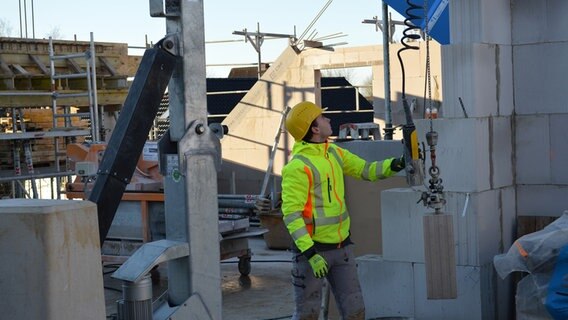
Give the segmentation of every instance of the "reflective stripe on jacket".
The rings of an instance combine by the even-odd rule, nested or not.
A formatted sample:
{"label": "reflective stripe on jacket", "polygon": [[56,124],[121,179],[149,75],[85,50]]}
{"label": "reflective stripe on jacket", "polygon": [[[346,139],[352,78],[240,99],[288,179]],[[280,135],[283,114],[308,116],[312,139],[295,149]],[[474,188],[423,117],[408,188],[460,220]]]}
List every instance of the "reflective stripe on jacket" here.
{"label": "reflective stripe on jacket", "polygon": [[318,144],[301,141],[294,143],[292,159],[282,170],[282,210],[284,217],[284,222],[298,249],[303,252],[312,247],[315,242],[327,244],[339,244],[349,236],[350,219],[344,198],[344,175],[348,175],[358,179],[373,181],[386,178],[396,174],[390,168],[393,157],[382,161],[368,162],[346,150],[327,142]]}

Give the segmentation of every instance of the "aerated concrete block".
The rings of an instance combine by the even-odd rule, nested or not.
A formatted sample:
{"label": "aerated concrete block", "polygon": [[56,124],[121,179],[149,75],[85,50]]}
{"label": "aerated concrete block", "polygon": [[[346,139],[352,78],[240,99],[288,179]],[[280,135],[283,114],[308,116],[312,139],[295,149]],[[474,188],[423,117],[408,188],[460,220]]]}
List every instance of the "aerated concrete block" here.
{"label": "aerated concrete block", "polygon": [[516,136],[515,140],[516,158],[516,175],[518,184],[549,184],[551,181],[550,150],[550,124],[548,115],[531,115],[527,116],[516,116]]}
{"label": "aerated concrete block", "polygon": [[60,200],[35,200],[11,199],[0,201],[0,268],[0,307],[2,319],[44,319],[48,320],[71,319],[90,319],[97,320],[105,318],[105,307],[96,204],[86,201]]}
{"label": "aerated concrete block", "polygon": [[426,283],[425,265],[420,263],[398,262],[370,255],[357,258],[358,272],[365,303],[367,319],[389,318],[391,317],[427,320],[451,319],[470,320],[499,319],[510,319],[511,299],[512,295],[510,281],[497,279],[491,263],[481,266],[456,266],[456,275],[458,295],[456,299],[438,300],[428,300],[426,295],[427,291]]}
{"label": "aerated concrete block", "polygon": [[513,160],[514,156],[513,151],[513,132],[512,128],[514,119],[511,117],[492,117],[490,120],[490,153],[491,159],[490,174],[490,178],[492,189],[512,186],[514,183],[513,179],[514,175],[514,171]]}
{"label": "aerated concrete block", "polygon": [[516,166],[517,181],[521,184],[549,184],[564,185],[568,184],[568,171],[565,164],[568,163],[568,133],[565,128],[568,118],[568,114],[556,114],[542,115],[528,115],[516,117],[516,126],[517,124],[515,146],[517,151]]}
{"label": "aerated concrete block", "polygon": [[568,130],[566,130],[566,125],[568,122],[568,114],[558,114],[550,116],[550,131],[551,155],[550,153],[551,161],[551,184],[559,184],[568,185],[568,171],[567,167],[568,161]]}
{"label": "aerated concrete block", "polygon": [[[441,114],[444,119],[465,118],[476,118],[494,116],[511,116],[513,109],[513,88],[511,84],[513,77],[513,69],[511,63],[511,45],[474,43],[457,43],[442,47],[442,52],[444,57],[442,78],[444,91],[444,96]],[[463,108],[459,100],[461,97]]]}
{"label": "aerated concrete block", "polygon": [[568,199],[568,186],[548,185],[517,185],[517,210],[519,216],[561,216],[564,210],[568,210],[568,206],[564,199]]}
{"label": "aerated concrete block", "polygon": [[[477,193],[464,193],[448,192],[444,194],[447,202],[443,211],[453,215],[454,237],[454,243],[456,250],[456,264],[461,265],[481,265],[491,262],[495,255],[503,252],[503,241],[512,237],[512,224],[515,216],[514,205],[514,189],[510,187],[502,190],[493,190]],[[434,211],[416,203],[422,192],[405,188],[386,190],[382,192],[381,197],[383,256],[386,260],[393,261],[424,263],[424,237],[422,221],[425,214],[430,214]]]}
{"label": "aerated concrete block", "polygon": [[512,15],[513,39],[514,43],[522,45],[531,44],[538,42],[564,42],[568,40],[568,36],[565,31],[568,29],[568,22],[565,18],[565,14],[568,9],[568,3],[564,1],[544,1],[516,0],[515,5],[511,6]]}
{"label": "aerated concrete block", "polygon": [[414,318],[414,291],[413,270],[412,263],[404,262],[387,261],[376,255],[366,255],[357,258],[358,272],[365,305],[367,319],[391,317]]}
{"label": "aerated concrete block", "polygon": [[[477,192],[491,189],[490,174],[490,141],[489,118],[470,118],[468,119],[438,119],[433,122],[433,128],[438,134],[438,141],[436,149],[436,161],[445,190],[464,192]],[[430,122],[426,120],[417,120],[416,125],[419,140],[426,142],[426,134],[430,129]],[[430,154],[426,155],[426,173],[431,166]]]}
{"label": "aerated concrete block", "polygon": [[[440,177],[443,181],[444,190],[460,192],[478,192],[496,188],[509,186],[513,185],[512,120],[508,117],[493,117],[489,118],[463,119],[437,119],[432,122],[433,130],[438,133],[438,142],[436,148],[436,164],[440,171]],[[417,120],[416,124],[419,141],[423,141],[426,145],[426,133],[430,131],[430,120]],[[429,151],[426,155],[425,171],[426,183],[430,177],[427,172],[431,166],[430,155]]]}
{"label": "aerated concrete block", "polygon": [[[551,43],[540,43],[517,46],[513,47],[513,58],[515,79],[514,83],[515,101],[515,111],[517,115],[568,113],[568,104],[565,103],[566,56],[568,55],[568,42],[553,42]],[[546,21],[550,21],[547,17]]]}
{"label": "aerated concrete block", "polygon": [[509,305],[504,291],[501,296],[497,296],[498,292],[497,287],[504,283],[496,280],[495,279],[495,274],[492,264],[480,266],[458,266],[456,270],[457,286],[458,294],[457,299],[439,300],[429,300],[425,297],[427,292],[426,283],[425,267],[424,264],[413,264],[414,271],[415,303],[415,319],[428,320],[450,319],[471,320],[500,319],[509,319],[508,314]]}

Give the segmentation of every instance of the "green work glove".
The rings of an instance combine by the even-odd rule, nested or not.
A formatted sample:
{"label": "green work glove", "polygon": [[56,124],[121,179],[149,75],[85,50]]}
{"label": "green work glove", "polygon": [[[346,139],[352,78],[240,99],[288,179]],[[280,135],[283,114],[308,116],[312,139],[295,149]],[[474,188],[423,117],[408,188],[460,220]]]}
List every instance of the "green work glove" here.
{"label": "green work glove", "polygon": [[318,278],[322,278],[326,276],[328,272],[328,265],[326,261],[321,255],[317,254],[313,255],[308,261],[309,262],[312,269],[315,277]]}
{"label": "green work glove", "polygon": [[398,158],[394,158],[391,163],[390,167],[392,171],[397,172],[398,172],[405,168],[406,164],[404,155],[403,155]]}

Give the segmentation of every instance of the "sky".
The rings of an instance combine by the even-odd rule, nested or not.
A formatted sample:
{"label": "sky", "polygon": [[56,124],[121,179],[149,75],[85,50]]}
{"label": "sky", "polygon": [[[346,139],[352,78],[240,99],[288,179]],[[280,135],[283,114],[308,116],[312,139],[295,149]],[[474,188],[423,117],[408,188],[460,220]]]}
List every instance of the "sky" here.
{"label": "sky", "polygon": [[[95,1],[75,0],[2,0],[2,9],[0,13],[0,22],[10,29],[10,36],[17,37],[26,36],[26,24],[23,19],[27,16],[27,38],[46,38],[57,33],[60,39],[88,41],[92,31],[95,41],[126,43],[130,46],[144,46],[147,38],[149,43],[155,43],[165,36],[165,18],[154,18],[149,16],[149,0],[99,0]],[[245,0],[241,1],[221,0],[204,0],[204,9],[207,73],[208,77],[227,77],[230,67],[217,65],[236,64],[234,65],[255,64],[258,59],[257,53],[250,43],[244,43],[244,36],[232,35],[233,31],[241,31],[246,28],[250,32],[257,32],[257,23],[262,33],[295,34],[299,37],[313,21],[329,0],[297,0],[277,1]],[[325,41],[324,44],[347,42],[346,46],[374,45],[382,43],[381,33],[374,25],[361,23],[365,19],[372,19],[377,16],[381,19],[381,0],[333,0],[315,24],[310,30],[317,32],[316,38],[339,33],[346,36]],[[261,46],[262,62],[273,62],[287,46],[287,39],[266,39]],[[143,54],[140,50],[132,49],[131,54]],[[23,15],[25,3],[27,15]]]}

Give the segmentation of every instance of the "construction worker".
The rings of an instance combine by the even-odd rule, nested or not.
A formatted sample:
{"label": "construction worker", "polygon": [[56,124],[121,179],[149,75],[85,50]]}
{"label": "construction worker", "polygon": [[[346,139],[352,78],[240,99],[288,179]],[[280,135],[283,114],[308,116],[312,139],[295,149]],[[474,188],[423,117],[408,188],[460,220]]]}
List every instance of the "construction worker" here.
{"label": "construction worker", "polygon": [[403,157],[386,159],[382,161],[368,162],[346,150],[329,142],[328,137],[332,136],[331,120],[322,115],[323,109],[311,102],[304,101],[294,106],[288,114],[286,120],[286,129],[296,140],[292,152],[292,160],[282,169],[282,209],[284,222],[294,242],[293,254],[292,282],[294,286],[295,308],[293,319],[318,319],[320,312],[323,278],[327,278],[338,306],[342,319],[365,319],[365,309],[357,274],[355,259],[351,246],[350,233],[350,217],[344,200],[344,174],[363,180],[374,181],[392,176],[405,167]]}

